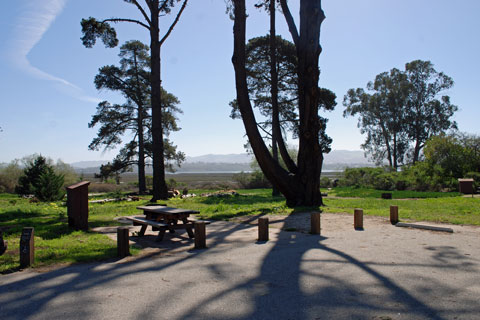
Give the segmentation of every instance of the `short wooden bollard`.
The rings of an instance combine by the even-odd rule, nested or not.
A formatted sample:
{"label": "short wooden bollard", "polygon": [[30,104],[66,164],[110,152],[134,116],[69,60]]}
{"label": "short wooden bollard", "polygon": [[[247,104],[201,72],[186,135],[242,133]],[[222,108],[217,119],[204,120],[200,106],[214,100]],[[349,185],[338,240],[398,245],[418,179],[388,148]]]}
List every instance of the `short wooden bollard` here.
{"label": "short wooden bollard", "polygon": [[4,231],[0,230],[0,256],[6,251],[8,246],[6,241],[3,240],[3,232]]}
{"label": "short wooden bollard", "polygon": [[363,230],[363,210],[361,209],[354,209],[354,226],[355,230]]}
{"label": "short wooden bollard", "polygon": [[399,222],[398,211],[398,206],[392,206],[394,205],[390,206],[390,221],[393,226]]}
{"label": "short wooden bollard", "polygon": [[311,213],[311,229],[310,233],[313,234],[320,234],[321,228],[320,216],[320,212],[314,212],[316,213]]}
{"label": "short wooden bollard", "polygon": [[117,255],[119,258],[123,258],[130,255],[129,234],[129,228],[127,227],[118,227],[117,230]]}
{"label": "short wooden bollard", "polygon": [[258,241],[268,241],[269,239],[269,219],[267,218],[259,218],[258,221]]}
{"label": "short wooden bollard", "polygon": [[206,248],[206,235],[205,222],[194,222],[195,242],[195,249],[201,249]]}
{"label": "short wooden bollard", "polygon": [[20,267],[23,268],[27,267],[34,263],[34,227],[27,227],[23,228],[20,240]]}

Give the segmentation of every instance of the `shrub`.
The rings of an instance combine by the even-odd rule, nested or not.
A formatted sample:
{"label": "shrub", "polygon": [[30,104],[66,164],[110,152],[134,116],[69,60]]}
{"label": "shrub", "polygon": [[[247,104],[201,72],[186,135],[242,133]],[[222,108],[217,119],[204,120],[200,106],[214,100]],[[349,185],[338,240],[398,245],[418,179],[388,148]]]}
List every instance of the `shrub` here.
{"label": "shrub", "polygon": [[240,172],[240,173],[233,175],[232,179],[239,184],[240,188],[245,189],[269,188],[273,187],[271,184],[261,171],[257,170],[250,173]]}
{"label": "shrub", "polygon": [[23,172],[18,163],[18,161],[12,161],[11,163],[4,167],[0,169],[0,192],[14,193],[18,183],[20,176],[22,176]]}
{"label": "shrub", "polygon": [[63,175],[56,175],[52,166],[48,163],[46,158],[42,156],[37,156],[35,159],[29,162],[24,170],[23,175],[19,178],[18,185],[16,188],[16,192],[21,195],[34,194],[40,201],[53,201],[61,199],[64,194],[61,190],[64,182],[64,178]]}
{"label": "shrub", "polygon": [[331,187],[331,180],[327,177],[321,177],[320,182],[320,187],[323,188],[327,188]]}

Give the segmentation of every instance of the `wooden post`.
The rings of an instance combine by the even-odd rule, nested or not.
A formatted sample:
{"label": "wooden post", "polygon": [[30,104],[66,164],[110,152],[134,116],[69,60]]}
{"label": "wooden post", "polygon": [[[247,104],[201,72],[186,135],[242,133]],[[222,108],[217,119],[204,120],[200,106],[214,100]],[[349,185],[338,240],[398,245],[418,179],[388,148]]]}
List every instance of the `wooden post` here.
{"label": "wooden post", "polygon": [[194,222],[195,240],[195,249],[201,249],[206,248],[206,237],[205,222]]}
{"label": "wooden post", "polygon": [[390,221],[393,226],[399,222],[398,213],[398,206],[392,206],[394,205],[390,206]]}
{"label": "wooden post", "polygon": [[258,221],[258,241],[268,241],[269,239],[269,219],[267,218],[259,218]]}
{"label": "wooden post", "polygon": [[20,240],[20,267],[23,268],[27,267],[34,263],[34,227],[27,227],[23,229]]}
{"label": "wooden post", "polygon": [[88,181],[84,181],[67,187],[67,207],[68,223],[69,227],[80,230],[88,231],[88,185],[91,183]]}
{"label": "wooden post", "polygon": [[0,256],[6,251],[8,246],[6,241],[3,240],[3,232],[0,228]]}
{"label": "wooden post", "polygon": [[354,226],[355,230],[363,230],[363,211],[364,210],[356,208],[358,209],[354,209]]}
{"label": "wooden post", "polygon": [[127,227],[118,227],[117,230],[117,255],[119,258],[123,258],[130,255],[129,236],[129,228]]}
{"label": "wooden post", "polygon": [[311,213],[311,229],[310,233],[313,234],[320,234],[321,229],[320,212],[313,212],[315,213]]}

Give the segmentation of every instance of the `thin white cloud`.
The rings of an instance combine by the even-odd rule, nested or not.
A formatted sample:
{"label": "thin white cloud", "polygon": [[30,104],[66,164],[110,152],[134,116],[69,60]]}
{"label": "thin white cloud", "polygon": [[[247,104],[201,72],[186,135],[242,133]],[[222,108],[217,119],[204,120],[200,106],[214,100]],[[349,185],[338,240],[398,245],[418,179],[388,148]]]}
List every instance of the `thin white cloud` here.
{"label": "thin white cloud", "polygon": [[18,68],[31,75],[40,79],[57,82],[66,87],[68,94],[80,100],[98,103],[100,99],[89,97],[84,95],[81,88],[62,78],[55,76],[32,65],[28,59],[28,54],[42,38],[56,18],[62,11],[68,0],[41,0],[30,2],[24,9],[19,18],[15,32],[15,36],[9,54],[10,59]]}

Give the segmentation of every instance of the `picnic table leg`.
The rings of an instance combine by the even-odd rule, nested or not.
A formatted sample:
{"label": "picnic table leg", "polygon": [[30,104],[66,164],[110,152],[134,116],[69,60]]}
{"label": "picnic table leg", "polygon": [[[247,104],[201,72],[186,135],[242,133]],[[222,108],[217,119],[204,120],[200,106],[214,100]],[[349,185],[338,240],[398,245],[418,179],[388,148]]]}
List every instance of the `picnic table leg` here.
{"label": "picnic table leg", "polygon": [[142,225],[141,229],[138,235],[140,236],[144,236],[145,232],[147,228],[147,225]]}
{"label": "picnic table leg", "polygon": [[[194,236],[193,227],[191,226],[186,226],[186,230],[188,234],[189,238],[194,238]],[[184,225],[188,225],[189,223],[188,219],[187,218],[183,218],[182,221]]]}
{"label": "picnic table leg", "polygon": [[160,228],[160,230],[156,239],[157,243],[158,242],[162,241],[166,231],[166,229],[167,228],[164,227]]}

